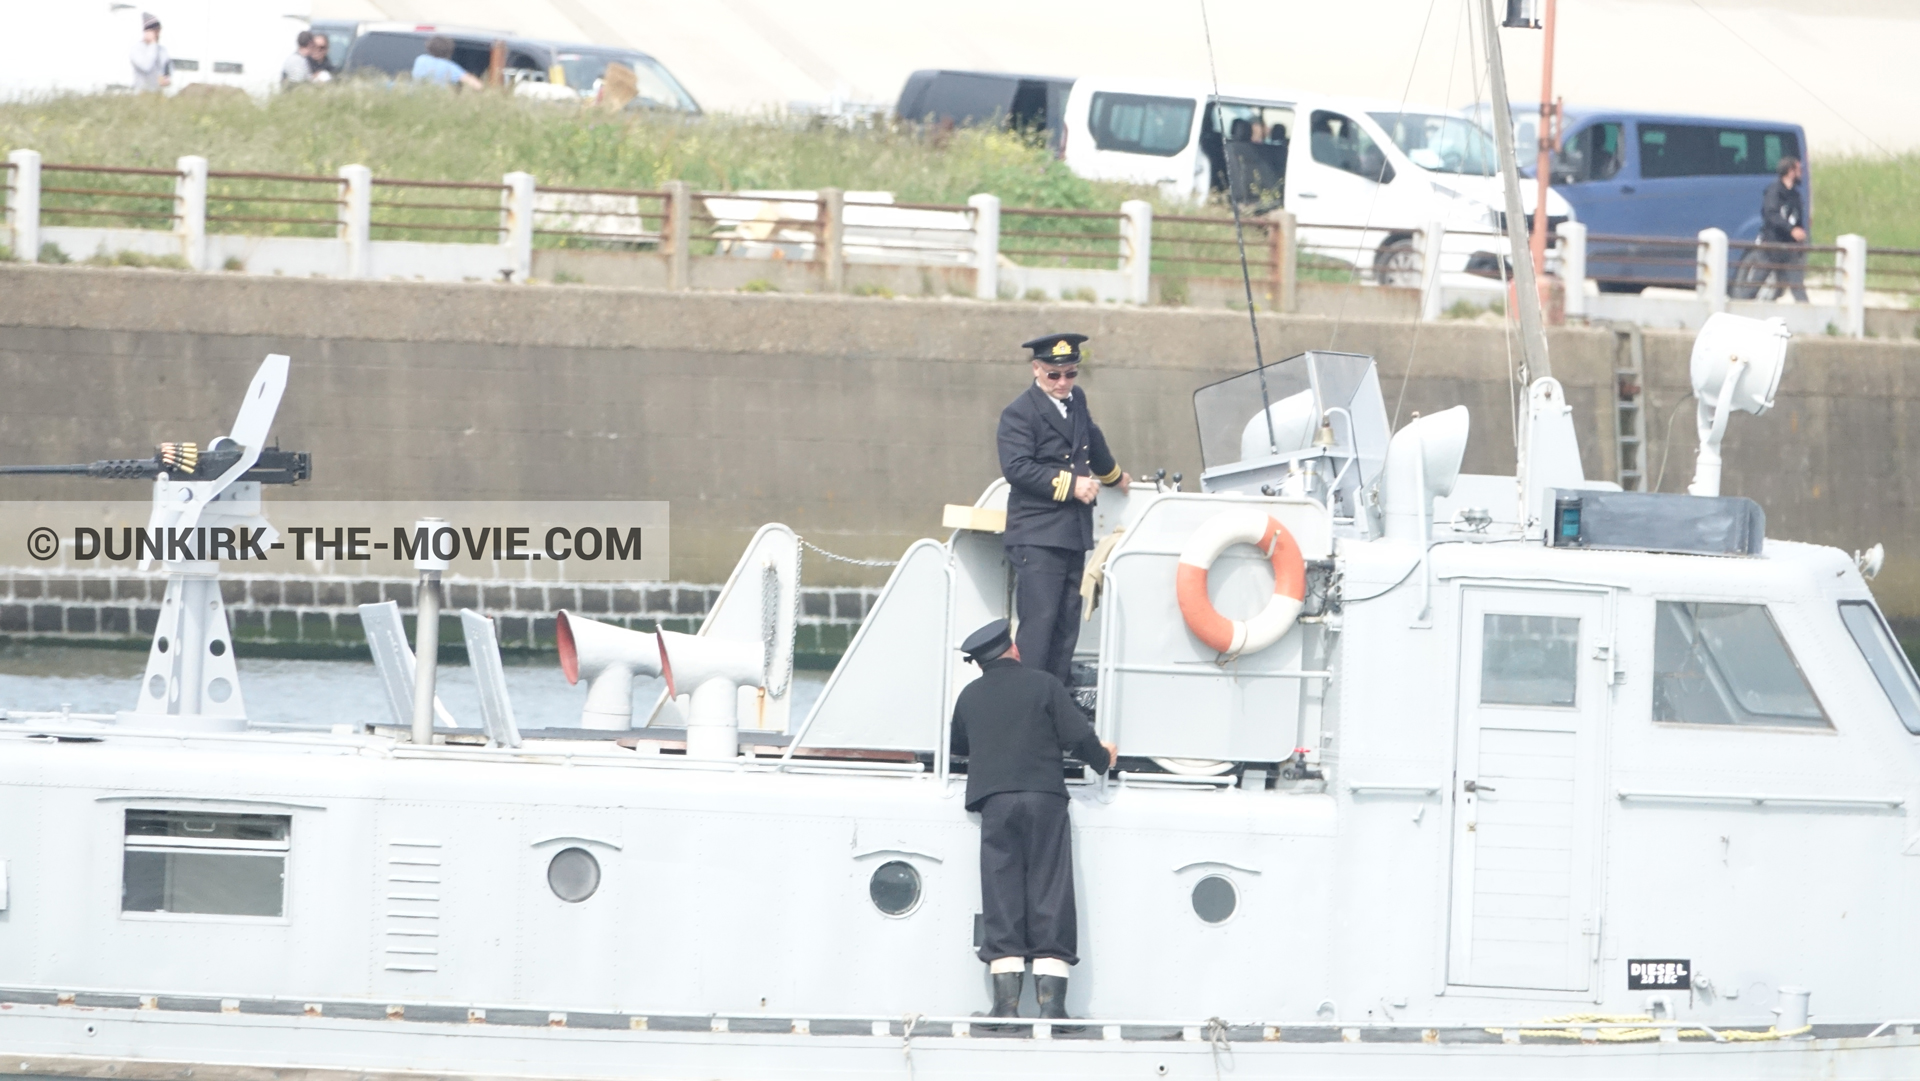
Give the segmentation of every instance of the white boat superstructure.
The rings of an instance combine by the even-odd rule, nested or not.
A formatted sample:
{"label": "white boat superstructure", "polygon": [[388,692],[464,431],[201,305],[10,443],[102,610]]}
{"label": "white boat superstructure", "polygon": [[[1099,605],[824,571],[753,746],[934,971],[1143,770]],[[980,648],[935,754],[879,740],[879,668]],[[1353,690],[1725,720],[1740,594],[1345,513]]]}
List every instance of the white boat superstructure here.
{"label": "white boat superstructure", "polygon": [[[1069,767],[1084,953],[1067,1005],[1085,1024],[981,1029],[986,973],[972,952],[979,898],[976,825],[963,806],[964,765],[945,748],[950,704],[971,673],[953,647],[985,620],[1013,614],[992,486],[948,539],[912,544],[809,715],[785,718],[798,547],[784,526],[757,535],[696,643],[639,635],[567,613],[561,661],[592,686],[579,729],[518,730],[506,699],[415,741],[402,680],[391,716],[341,715],[331,731],[288,732],[261,718],[6,714],[0,749],[0,1068],[35,1075],[177,1076],[186,1063],[245,1079],[297,1068],[343,1078],[390,1072],[578,1078],[1184,1074],[1357,1077],[1883,1077],[1920,1073],[1916,931],[1907,913],[1920,856],[1920,689],[1852,557],[1835,549],[1768,539],[1756,504],[1717,495],[1717,442],[1730,410],[1764,410],[1778,381],[1783,331],[1727,315],[1695,352],[1706,452],[1693,496],[1628,493],[1583,478],[1566,403],[1551,378],[1530,387],[1519,476],[1460,475],[1469,418],[1458,408],[1391,430],[1369,358],[1315,352],[1200,390],[1195,399],[1206,469],[1200,493],[1147,484],[1099,503],[1101,589],[1074,682],[1123,760],[1104,778]],[[1223,651],[1203,643],[1175,586],[1195,534],[1251,509],[1285,528],[1303,566],[1297,618],[1271,647]],[[1208,605],[1227,621],[1253,619],[1287,577],[1274,552],[1235,544],[1201,573]],[[679,668],[674,696],[630,708],[633,673]],[[396,631],[375,652],[393,672],[412,661]],[[487,683],[491,645],[468,613],[469,645]]]}

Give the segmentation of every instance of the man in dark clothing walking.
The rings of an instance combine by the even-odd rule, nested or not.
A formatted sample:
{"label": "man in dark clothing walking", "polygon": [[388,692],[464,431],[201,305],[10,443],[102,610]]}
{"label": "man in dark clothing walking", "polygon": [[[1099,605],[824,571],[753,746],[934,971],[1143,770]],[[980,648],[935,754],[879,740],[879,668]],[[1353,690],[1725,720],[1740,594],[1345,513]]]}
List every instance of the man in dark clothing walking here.
{"label": "man in dark clothing walking", "polygon": [[1801,250],[1767,250],[1762,253],[1762,263],[1775,264],[1768,268],[1771,275],[1777,275],[1782,293],[1790,288],[1796,301],[1807,304],[1808,298],[1804,285],[1805,245],[1809,236],[1804,190],[1800,183],[1804,174],[1801,162],[1790,155],[1780,160],[1777,180],[1767,188],[1763,198],[1761,239],[1764,243],[1801,245]]}
{"label": "man in dark clothing walking", "polygon": [[1006,619],[988,623],[968,638],[961,649],[983,672],[957,696],[952,724],[951,752],[968,758],[966,809],[981,814],[980,870],[985,938],[977,954],[988,965],[993,985],[992,1017],[1016,1017],[1026,963],[1031,958],[1041,1018],[1066,1018],[1065,998],[1070,967],[1077,963],[1077,918],[1072,871],[1071,828],[1061,754],[1064,750],[1103,774],[1118,756],[1114,744],[1101,742],[1061,681],[1023,664]]}
{"label": "man in dark clothing walking", "polygon": [[1001,413],[997,439],[1001,470],[1010,487],[1004,545],[1016,575],[1017,640],[1024,663],[1070,684],[1072,657],[1080,630],[1081,586],[1085,555],[1093,547],[1092,506],[1103,484],[1128,492],[1130,477],[1117,466],[1099,427],[1091,420],[1085,392],[1076,387],[1085,334],[1051,334],[1022,344],[1032,352],[1033,383]]}

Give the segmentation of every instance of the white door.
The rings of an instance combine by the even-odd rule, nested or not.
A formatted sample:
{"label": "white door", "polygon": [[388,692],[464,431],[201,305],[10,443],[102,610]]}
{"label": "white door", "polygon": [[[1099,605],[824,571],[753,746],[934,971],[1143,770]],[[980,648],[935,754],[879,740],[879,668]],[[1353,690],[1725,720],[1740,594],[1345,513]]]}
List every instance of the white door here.
{"label": "white door", "polygon": [[1458,740],[1454,782],[1453,868],[1448,983],[1459,985],[1574,991],[1589,989],[1598,945],[1601,734],[1608,713],[1611,645],[1607,594],[1483,588],[1464,592]]}

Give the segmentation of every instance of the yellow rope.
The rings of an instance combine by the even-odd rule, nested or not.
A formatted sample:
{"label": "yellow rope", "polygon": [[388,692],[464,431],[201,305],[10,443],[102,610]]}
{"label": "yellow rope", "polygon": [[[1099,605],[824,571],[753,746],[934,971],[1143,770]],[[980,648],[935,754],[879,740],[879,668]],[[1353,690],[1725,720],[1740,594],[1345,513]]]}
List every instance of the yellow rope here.
{"label": "yellow rope", "polygon": [[[1539,1024],[1570,1026],[1563,1028],[1520,1028],[1517,1033],[1522,1037],[1584,1040],[1583,1027],[1599,1025],[1618,1025],[1631,1026],[1653,1020],[1645,1015],[1569,1014],[1543,1018]],[[1750,1042],[1779,1040],[1811,1032],[1811,1025],[1783,1032],[1771,1027],[1767,1031],[1729,1030],[1711,1032],[1705,1029],[1677,1029],[1677,1037],[1681,1039],[1717,1039],[1727,1042]],[[1622,1027],[1595,1030],[1594,1039],[1600,1042],[1641,1042],[1659,1039],[1662,1031],[1659,1027]],[[1489,1028],[1488,1033],[1504,1035],[1505,1029]]]}

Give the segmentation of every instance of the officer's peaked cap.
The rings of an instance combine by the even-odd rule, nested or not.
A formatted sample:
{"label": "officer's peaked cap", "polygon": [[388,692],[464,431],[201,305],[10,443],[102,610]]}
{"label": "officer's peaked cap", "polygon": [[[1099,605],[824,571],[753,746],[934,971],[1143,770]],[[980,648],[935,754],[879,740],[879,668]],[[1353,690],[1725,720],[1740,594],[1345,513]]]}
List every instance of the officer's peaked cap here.
{"label": "officer's peaked cap", "polygon": [[1075,333],[1057,333],[1044,336],[1022,343],[1022,347],[1032,350],[1032,359],[1051,364],[1077,363],[1082,359],[1080,344],[1089,340],[1087,335]]}
{"label": "officer's peaked cap", "polygon": [[972,633],[960,647],[970,661],[981,663],[993,659],[1006,651],[1012,643],[1009,621],[1003,618],[991,621]]}

